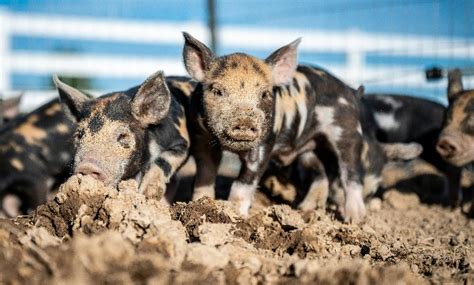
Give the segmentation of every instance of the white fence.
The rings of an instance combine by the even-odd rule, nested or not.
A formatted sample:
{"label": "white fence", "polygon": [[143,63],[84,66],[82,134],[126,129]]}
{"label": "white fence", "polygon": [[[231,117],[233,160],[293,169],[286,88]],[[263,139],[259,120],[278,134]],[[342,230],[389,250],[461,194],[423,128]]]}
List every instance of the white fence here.
{"label": "white fence", "polygon": [[[180,32],[187,31],[201,39],[208,39],[207,30],[203,23],[193,22],[174,23],[158,22],[140,22],[117,20],[103,20],[95,18],[79,18],[59,16],[12,13],[0,9],[0,91],[11,91],[10,75],[14,72],[43,75],[57,73],[62,75],[96,77],[105,76],[109,78],[145,77],[160,68],[170,75],[186,74],[180,58],[129,56],[116,56],[77,54],[68,55],[39,53],[11,50],[10,41],[12,35],[49,37],[65,39],[96,40],[111,42],[180,44],[184,43]],[[391,85],[401,84],[406,87],[419,87],[427,84],[422,72],[406,74],[406,70],[421,68],[417,66],[399,66],[387,65],[367,66],[365,58],[368,52],[384,55],[427,57],[439,57],[465,59],[474,56],[474,41],[463,39],[434,37],[370,34],[357,31],[333,32],[313,30],[294,30],[250,28],[225,26],[219,29],[219,43],[221,47],[237,50],[242,49],[274,49],[299,37],[303,37],[300,51],[317,52],[337,52],[346,54],[346,64],[325,66],[332,72],[355,87],[366,82],[383,85],[388,83],[380,79],[387,78]],[[441,80],[429,85],[445,89],[447,81]],[[474,78],[467,78],[466,85],[474,85]],[[42,100],[36,97],[31,103],[35,104]]]}

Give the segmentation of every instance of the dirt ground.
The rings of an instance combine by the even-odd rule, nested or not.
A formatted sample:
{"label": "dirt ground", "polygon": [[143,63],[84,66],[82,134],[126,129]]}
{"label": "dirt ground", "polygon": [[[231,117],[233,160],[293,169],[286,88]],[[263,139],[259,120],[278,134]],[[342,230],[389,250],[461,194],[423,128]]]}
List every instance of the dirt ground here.
{"label": "dirt ground", "polygon": [[107,188],[89,177],[73,176],[60,189],[54,198],[31,215],[8,220],[0,219],[0,284],[225,284],[264,284],[288,283],[347,284],[474,284],[474,220],[467,219],[459,209],[453,211],[441,207],[422,204],[416,194],[387,191],[382,198],[370,201],[367,221],[360,225],[343,224],[325,211],[298,212],[285,205],[272,205],[267,198],[260,194],[249,218],[245,220],[237,214],[229,202],[204,199],[188,203],[178,203],[169,208],[157,201],[147,199],[137,192],[137,184],[133,181],[122,182],[118,190]]}

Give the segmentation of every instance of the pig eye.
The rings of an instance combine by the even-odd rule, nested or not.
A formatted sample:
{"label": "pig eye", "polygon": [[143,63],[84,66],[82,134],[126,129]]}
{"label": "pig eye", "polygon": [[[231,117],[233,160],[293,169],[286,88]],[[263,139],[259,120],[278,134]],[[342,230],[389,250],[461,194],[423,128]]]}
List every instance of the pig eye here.
{"label": "pig eye", "polygon": [[78,140],[82,139],[82,138],[84,135],[84,130],[82,129],[77,129],[75,133],[74,134],[74,138]]}
{"label": "pig eye", "polygon": [[223,92],[219,89],[214,87],[211,89],[211,91],[215,96],[219,96],[219,97],[223,96]]}
{"label": "pig eye", "polygon": [[269,98],[270,97],[270,93],[269,91],[265,91],[261,94],[261,98],[265,100]]}
{"label": "pig eye", "polygon": [[125,148],[129,148],[130,146],[130,138],[129,134],[125,133],[122,133],[118,136],[117,141]]}

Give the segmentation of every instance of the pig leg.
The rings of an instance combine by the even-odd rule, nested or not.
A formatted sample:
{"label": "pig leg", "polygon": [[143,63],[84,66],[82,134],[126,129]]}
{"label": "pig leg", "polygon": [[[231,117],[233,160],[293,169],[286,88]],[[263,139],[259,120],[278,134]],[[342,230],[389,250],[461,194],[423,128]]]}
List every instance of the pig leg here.
{"label": "pig leg", "polygon": [[326,176],[323,165],[314,152],[311,151],[301,154],[298,160],[299,165],[301,165],[303,171],[309,175],[310,183],[309,190],[306,195],[302,202],[298,206],[298,208],[304,211],[312,210],[318,208],[324,208],[328,197],[329,186],[328,179]]}
{"label": "pig leg", "polygon": [[145,174],[141,182],[139,191],[143,194],[148,198],[155,199],[160,199],[162,198],[166,188],[166,180],[163,169],[162,169],[155,164],[152,164],[149,170]]}
{"label": "pig leg", "polygon": [[360,158],[362,149],[362,138],[359,133],[347,134],[350,139],[350,144],[345,140],[341,140],[338,145],[339,155],[339,167],[340,169],[339,174],[341,185],[344,191],[345,197],[345,204],[342,212],[346,222],[351,222],[358,223],[365,217],[366,211],[363,199],[363,184],[362,186],[363,168]]}
{"label": "pig leg", "polygon": [[445,172],[447,177],[448,187],[448,193],[450,205],[453,207],[456,207],[460,205],[462,201],[461,180],[462,168],[450,165],[448,165],[446,170]]}
{"label": "pig leg", "polygon": [[247,216],[250,207],[253,201],[256,188],[261,177],[268,164],[270,156],[270,152],[267,147],[261,146],[256,149],[246,154],[241,156],[242,166],[238,178],[233,182],[229,196],[229,200],[235,204],[242,215]]}
{"label": "pig leg", "polygon": [[140,185],[139,191],[149,198],[158,199],[165,199],[162,201],[166,204],[168,204],[164,196],[166,189],[166,184],[170,181],[171,177],[175,174],[178,168],[183,164],[187,157],[187,151],[182,151],[178,152],[174,151],[165,151],[152,164],[149,169],[145,174]]}
{"label": "pig leg", "polygon": [[192,200],[195,201],[205,196],[215,199],[215,183],[218,171],[219,164],[221,160],[222,156],[222,150],[214,148],[208,147],[203,147],[194,152],[194,156],[196,163],[196,174],[195,178],[193,195]]}
{"label": "pig leg", "polygon": [[8,194],[3,197],[2,202],[0,214],[1,219],[2,218],[10,218],[15,217],[21,214],[21,204],[22,204],[21,200],[18,196],[10,194]]}

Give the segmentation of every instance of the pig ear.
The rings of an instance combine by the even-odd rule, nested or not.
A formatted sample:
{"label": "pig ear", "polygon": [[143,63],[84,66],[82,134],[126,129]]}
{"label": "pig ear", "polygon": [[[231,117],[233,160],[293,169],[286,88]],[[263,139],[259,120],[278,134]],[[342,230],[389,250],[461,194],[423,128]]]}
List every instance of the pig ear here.
{"label": "pig ear", "polygon": [[151,124],[157,124],[168,114],[171,102],[171,95],[166,83],[163,72],[157,72],[148,78],[139,88],[131,103],[132,115],[141,123],[144,128]]}
{"label": "pig ear", "polygon": [[183,50],[183,58],[185,66],[188,72],[192,78],[200,82],[204,79],[206,72],[208,72],[214,59],[214,55],[212,51],[205,45],[187,33],[183,31],[183,35],[185,39],[185,42]]}
{"label": "pig ear", "polygon": [[301,38],[296,39],[296,40],[289,44],[280,48],[271,54],[265,61],[272,69],[273,80],[274,85],[288,84],[291,80],[294,74],[297,67],[298,62],[297,57],[297,48],[301,41]]}
{"label": "pig ear", "polygon": [[365,89],[364,85],[360,85],[356,91],[355,92],[356,97],[359,99],[361,99],[363,97],[365,90]]}
{"label": "pig ear", "polygon": [[462,75],[460,70],[458,69],[453,69],[455,70],[450,70],[448,74],[448,97],[449,101],[456,99],[457,95],[463,91],[462,79]]}
{"label": "pig ear", "polygon": [[89,96],[74,88],[61,81],[57,75],[53,75],[53,80],[58,90],[60,98],[62,105],[66,107],[75,118],[77,121],[79,118],[82,110],[84,106],[87,101],[92,100]]}

